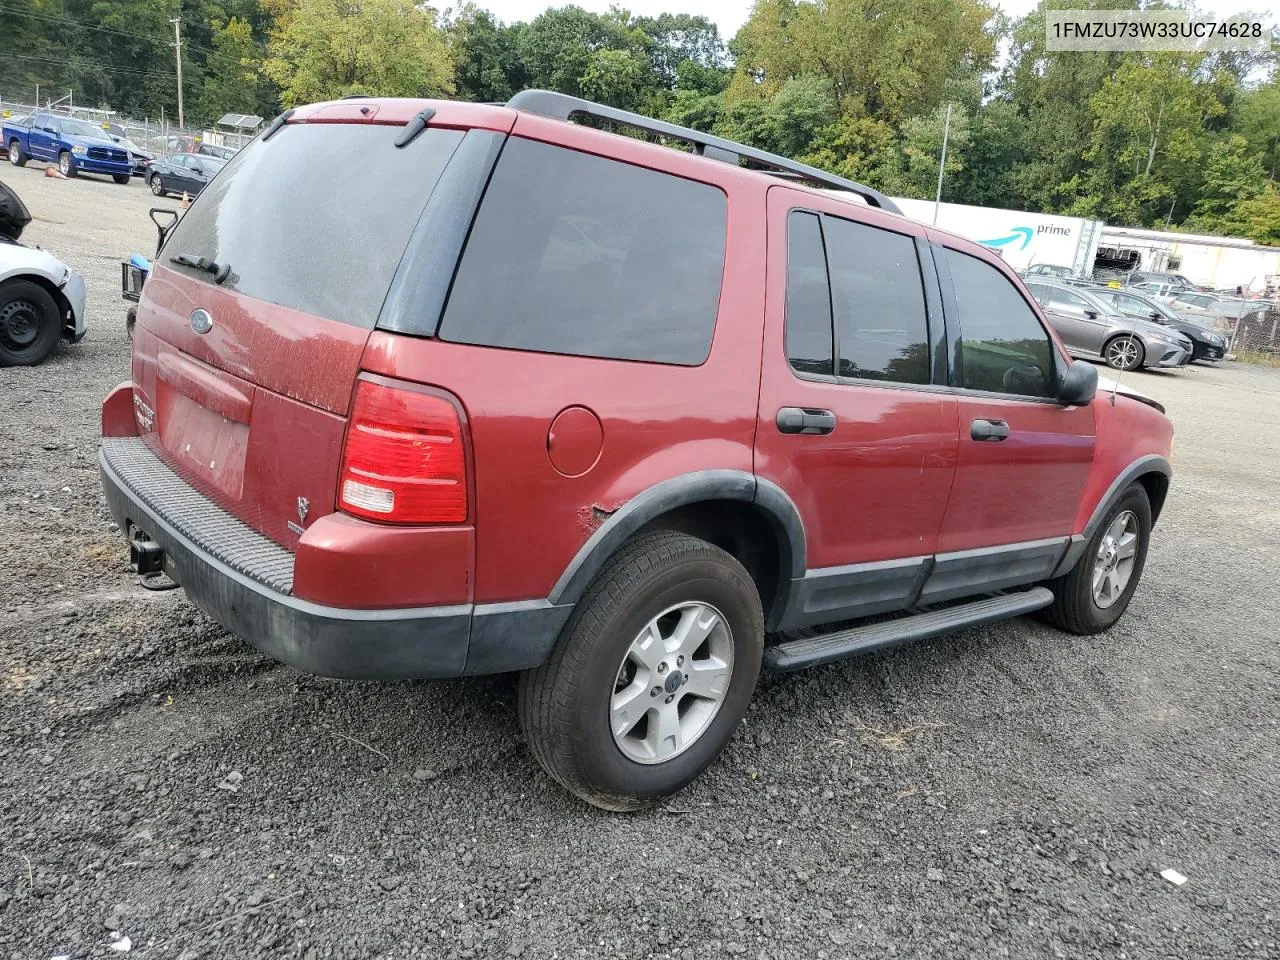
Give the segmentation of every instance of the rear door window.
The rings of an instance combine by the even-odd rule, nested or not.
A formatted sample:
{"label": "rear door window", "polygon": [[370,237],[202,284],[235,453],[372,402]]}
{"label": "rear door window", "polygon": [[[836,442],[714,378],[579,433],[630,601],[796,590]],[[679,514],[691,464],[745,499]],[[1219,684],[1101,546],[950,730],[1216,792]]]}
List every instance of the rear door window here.
{"label": "rear door window", "polygon": [[930,379],[928,324],[919,262],[912,237],[827,215],[823,220],[830,279],[840,377],[925,385]]}
{"label": "rear door window", "polygon": [[787,280],[785,326],[786,353],[791,367],[800,373],[834,376],[833,343],[831,302],[821,228],[817,214],[794,211],[788,215]]}
{"label": "rear door window", "polygon": [[[231,267],[225,286],[251,297],[371,330],[413,229],[435,185],[464,134],[458,130],[428,129],[403,149],[396,149],[399,125],[316,123],[286,125],[266,142],[254,142],[242,150],[209,183],[172,232],[161,255],[166,266],[210,283],[209,273],[167,262],[173,256],[203,257]],[[184,167],[197,161],[186,157]]]}
{"label": "rear door window", "polygon": [[512,136],[504,148],[467,242],[440,326],[442,340],[539,352],[688,365],[701,364],[709,354],[719,301],[725,257],[727,206],[725,194],[715,187],[630,164]]}

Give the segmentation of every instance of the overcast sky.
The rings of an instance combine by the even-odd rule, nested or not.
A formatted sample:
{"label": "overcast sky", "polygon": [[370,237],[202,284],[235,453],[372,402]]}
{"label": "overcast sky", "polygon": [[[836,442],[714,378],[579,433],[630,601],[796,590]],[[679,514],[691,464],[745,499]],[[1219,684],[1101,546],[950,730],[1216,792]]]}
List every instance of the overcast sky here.
{"label": "overcast sky", "polygon": [[[722,36],[726,41],[732,38],[748,17],[752,0],[624,0],[497,0],[478,0],[478,5],[493,12],[499,19],[507,23],[530,20],[549,7],[574,2],[587,9],[604,13],[613,1],[637,15],[656,15],[663,12],[691,13],[705,15],[717,24]],[[1199,6],[1206,13],[1229,14],[1247,10],[1270,11],[1266,18],[1274,23],[1277,0],[1201,0]],[[1022,16],[1035,7],[1037,0],[996,0],[997,4],[1012,16]]]}

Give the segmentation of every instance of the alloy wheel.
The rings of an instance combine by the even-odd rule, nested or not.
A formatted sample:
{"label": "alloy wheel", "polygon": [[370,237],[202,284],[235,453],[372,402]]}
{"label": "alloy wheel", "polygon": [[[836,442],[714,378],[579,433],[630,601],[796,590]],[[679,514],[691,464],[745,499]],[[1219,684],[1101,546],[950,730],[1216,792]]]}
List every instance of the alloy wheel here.
{"label": "alloy wheel", "polygon": [[1096,554],[1092,580],[1092,593],[1095,604],[1101,609],[1109,608],[1120,598],[1132,577],[1140,532],[1139,520],[1133,511],[1126,510],[1119,514],[1109,526]]}
{"label": "alloy wheel", "polygon": [[1140,347],[1132,337],[1119,337],[1107,346],[1107,360],[1110,365],[1118,369],[1125,370],[1131,369],[1138,364]]}
{"label": "alloy wheel", "polygon": [[641,764],[662,763],[682,754],[707,730],[724,701],[733,672],[734,644],[728,623],[721,612],[707,603],[692,601],[673,606],[652,618],[633,640],[620,664],[610,705],[610,726],[616,744],[626,757]]}

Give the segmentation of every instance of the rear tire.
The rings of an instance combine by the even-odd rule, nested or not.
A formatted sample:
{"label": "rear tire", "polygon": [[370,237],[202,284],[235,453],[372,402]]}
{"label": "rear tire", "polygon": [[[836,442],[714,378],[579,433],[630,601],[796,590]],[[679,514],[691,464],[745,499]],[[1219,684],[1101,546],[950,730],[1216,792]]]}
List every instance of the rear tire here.
{"label": "rear tire", "polygon": [[[1080,635],[1097,634],[1110,629],[1124,613],[1140,580],[1144,568],[1152,526],[1151,508],[1146,490],[1135,482],[1104,517],[1074,569],[1065,575],[1045,584],[1054,592],[1055,601],[1041,612],[1042,619],[1063,630]],[[1132,543],[1133,551],[1126,554],[1125,531],[1132,531],[1136,538]],[[1125,569],[1125,560],[1132,560],[1132,565]]]}
{"label": "rear tire", "polygon": [[118,184],[125,185],[129,184],[131,177],[129,174],[114,174],[113,177],[114,181]]}
{"label": "rear tire", "polygon": [[58,163],[59,171],[65,176],[69,178],[73,178],[77,176],[78,172],[74,159],[69,151],[62,151],[59,155]]}
{"label": "rear tire", "polygon": [[39,284],[25,280],[13,280],[0,286],[0,366],[30,366],[38,364],[46,359],[58,343],[61,319],[57,305],[51,295]]}
{"label": "rear tire", "polygon": [[19,141],[15,139],[8,144],[8,158],[12,165],[16,167],[24,167],[29,157],[23,150]]}
{"label": "rear tire", "polygon": [[761,601],[750,575],[734,557],[703,540],[662,530],[633,540],[612,557],[581,599],[547,663],[522,675],[519,690],[520,721],[535,757],[550,776],[583,800],[607,810],[630,811],[650,806],[688,785],[719,755],[746,712],[759,673],[764,637]]}
{"label": "rear tire", "polygon": [[137,316],[137,306],[130,306],[126,312],[126,330],[129,341],[132,341],[133,339]]}

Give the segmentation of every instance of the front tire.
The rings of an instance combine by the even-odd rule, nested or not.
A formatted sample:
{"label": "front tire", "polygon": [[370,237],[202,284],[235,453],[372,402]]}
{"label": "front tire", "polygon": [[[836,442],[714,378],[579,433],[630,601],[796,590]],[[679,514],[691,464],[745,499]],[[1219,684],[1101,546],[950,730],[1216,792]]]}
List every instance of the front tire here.
{"label": "front tire", "polygon": [[750,575],[734,557],[707,542],[680,533],[661,531],[635,539],[612,557],[581,599],[546,665],[522,674],[519,691],[521,724],[536,758],[547,773],[577,796],[602,809],[626,811],[649,807],[689,784],[717,757],[745,714],[760,670],[764,633],[761,600]]}
{"label": "front tire", "polygon": [[149,180],[149,187],[154,196],[159,197],[163,197],[166,195],[161,178],[158,174],[153,174]]}
{"label": "front tire", "polygon": [[113,174],[114,181],[118,184],[125,185],[129,184],[132,175],[126,174]]}
{"label": "front tire", "polygon": [[1124,613],[1140,580],[1145,564],[1152,525],[1150,502],[1145,489],[1135,482],[1108,512],[1072,571],[1046,584],[1055,594],[1054,602],[1043,611],[1043,619],[1068,632],[1084,635],[1101,633],[1111,628]]}
{"label": "front tire", "polygon": [[78,172],[74,159],[69,151],[62,151],[59,155],[58,163],[59,171],[65,176],[69,178],[74,178]]}
{"label": "front tire", "polygon": [[45,360],[56,346],[59,338],[60,318],[58,307],[49,293],[41,286],[28,280],[16,280],[0,285],[0,366],[33,366]]}
{"label": "front tire", "polygon": [[15,139],[8,144],[8,158],[12,165],[16,167],[24,167],[28,158],[23,150],[19,141]]}
{"label": "front tire", "polygon": [[1115,337],[1104,346],[1103,357],[1109,367],[1122,371],[1132,370],[1142,366],[1145,355],[1145,348],[1138,338],[1126,335]]}

